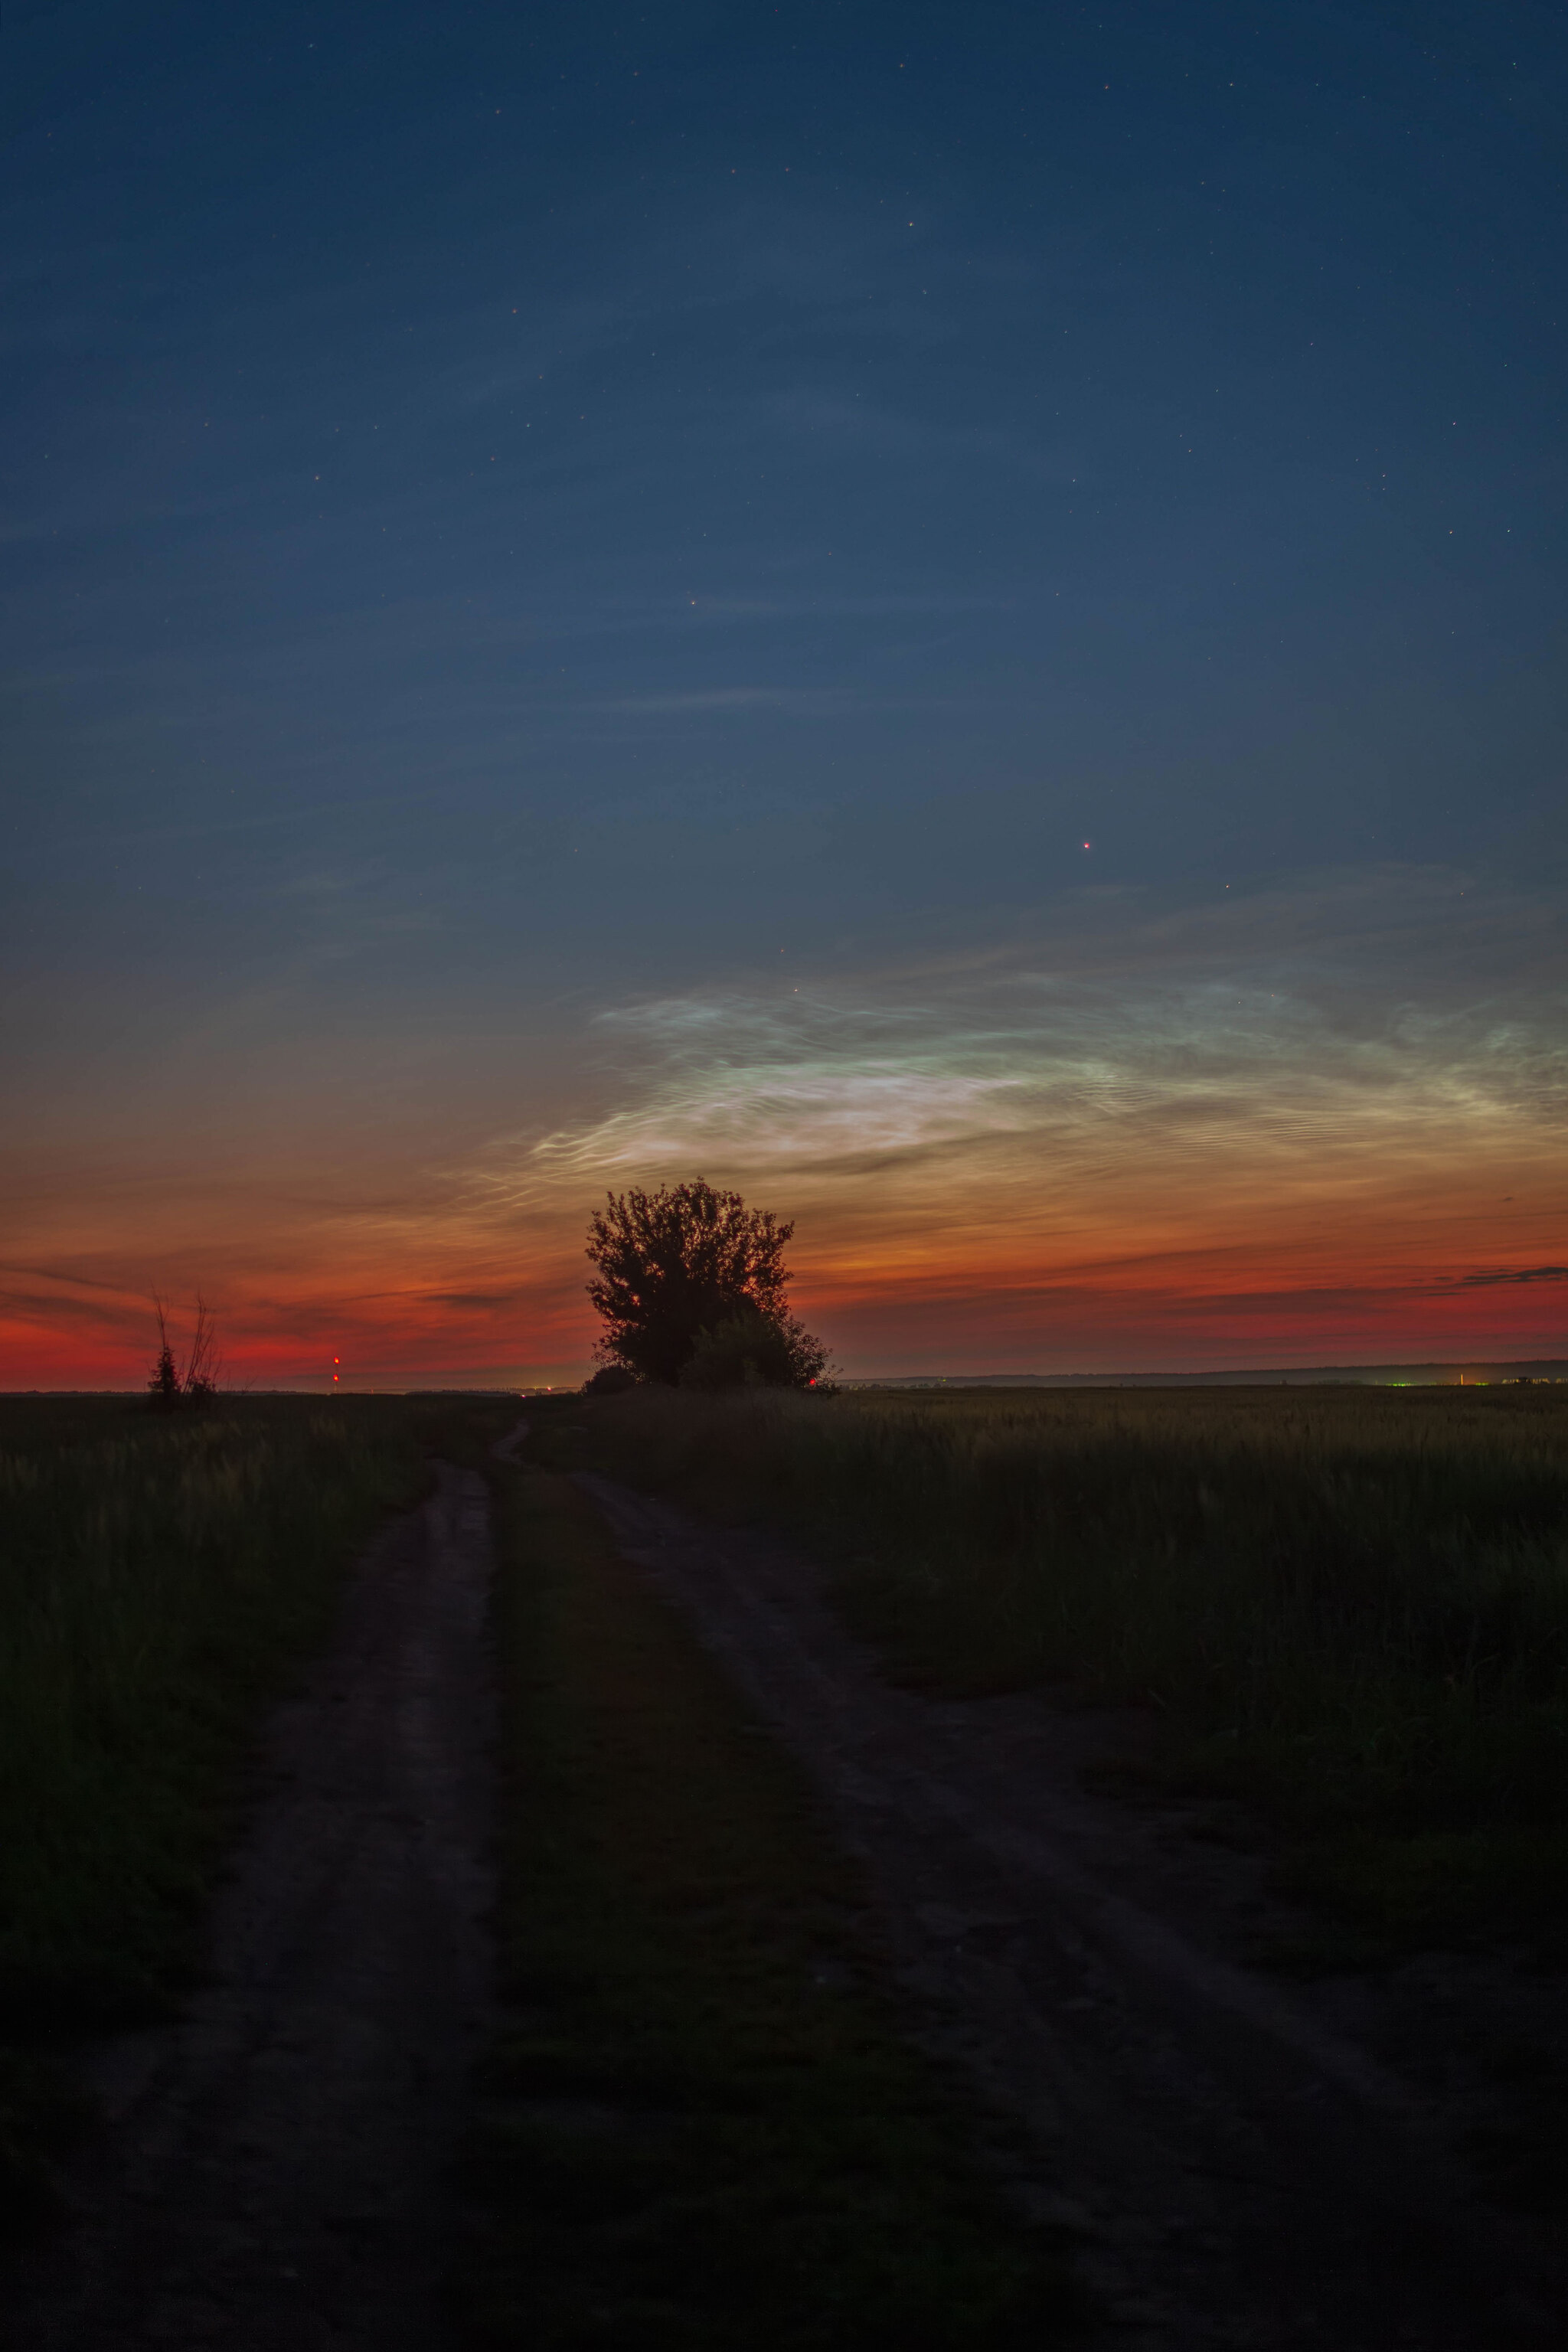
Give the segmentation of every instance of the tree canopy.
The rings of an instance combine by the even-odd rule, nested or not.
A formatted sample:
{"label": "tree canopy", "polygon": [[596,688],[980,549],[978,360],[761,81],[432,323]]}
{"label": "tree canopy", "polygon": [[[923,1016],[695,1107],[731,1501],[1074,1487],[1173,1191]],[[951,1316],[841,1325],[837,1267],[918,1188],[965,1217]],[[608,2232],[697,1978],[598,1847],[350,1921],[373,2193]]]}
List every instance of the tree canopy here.
{"label": "tree canopy", "polygon": [[[793,1350],[779,1358],[792,1384],[804,1385],[821,1370],[822,1352],[786,1311],[785,1291],[790,1277],[782,1255],[795,1228],[768,1211],[749,1209],[737,1192],[717,1191],[702,1179],[649,1192],[636,1187],[621,1197],[611,1194],[590,1222],[586,1254],[597,1270],[587,1294],[606,1326],[599,1353],[643,1380],[674,1384],[696,1354],[703,1336],[748,1316],[792,1337]],[[770,1379],[773,1359],[763,1352],[770,1368],[753,1376]]]}

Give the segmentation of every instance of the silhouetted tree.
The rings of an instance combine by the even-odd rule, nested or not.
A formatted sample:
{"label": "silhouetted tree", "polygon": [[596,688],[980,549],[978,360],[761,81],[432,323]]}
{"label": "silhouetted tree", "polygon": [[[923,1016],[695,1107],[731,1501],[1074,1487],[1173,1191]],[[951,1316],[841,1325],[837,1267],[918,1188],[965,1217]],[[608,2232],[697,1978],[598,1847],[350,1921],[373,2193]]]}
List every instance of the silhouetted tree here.
{"label": "silhouetted tree", "polygon": [[700,1179],[650,1192],[635,1188],[623,1196],[610,1195],[590,1221],[587,1255],[598,1271],[587,1292],[607,1328],[599,1347],[600,1357],[648,1381],[675,1384],[698,1349],[699,1337],[748,1313],[781,1331],[795,1325],[784,1303],[789,1276],[782,1255],[795,1229],[770,1212],[748,1209],[738,1192],[720,1192]]}
{"label": "silhouetted tree", "polygon": [[161,1300],[154,1299],[159,1335],[158,1355],[148,1383],[150,1398],[155,1408],[174,1411],[183,1401],[181,1378],[167,1331],[165,1310]]}
{"label": "silhouetted tree", "polygon": [[159,1352],[148,1383],[150,1400],[157,1409],[165,1410],[208,1402],[216,1394],[221,1364],[214,1319],[198,1292],[195,1322],[184,1368],[179,1366],[169,1337],[166,1309],[161,1298],[155,1297],[153,1303],[158,1327]]}

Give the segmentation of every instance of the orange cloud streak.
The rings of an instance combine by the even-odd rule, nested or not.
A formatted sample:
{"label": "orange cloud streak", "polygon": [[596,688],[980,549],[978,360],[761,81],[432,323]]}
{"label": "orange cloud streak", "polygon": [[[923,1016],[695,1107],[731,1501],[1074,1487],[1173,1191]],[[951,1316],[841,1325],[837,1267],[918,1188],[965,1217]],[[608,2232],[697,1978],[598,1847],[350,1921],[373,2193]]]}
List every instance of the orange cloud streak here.
{"label": "orange cloud streak", "polygon": [[150,1293],[213,1302],[235,1370],[259,1382],[324,1381],[340,1355],[345,1386],[580,1378],[593,1345],[580,1243],[587,1213],[605,1189],[702,1172],[795,1218],[799,1305],[851,1371],[1142,1369],[1568,1353],[1563,1108],[1568,1072],[1526,912],[1504,908],[1459,936],[1442,877],[1315,899],[1258,897],[1213,920],[1121,917],[1091,936],[781,994],[739,989],[606,1011],[583,1035],[570,1085],[540,1077],[534,1119],[497,1136],[479,1076],[444,1105],[433,1061],[425,1103],[338,1120],[323,1086],[309,1094],[310,1153],[274,1116],[247,1140],[245,1105],[233,1106],[173,1180],[145,1138],[121,1135],[111,1156],[38,1141],[11,1161],[11,1265],[0,1280],[0,1382],[14,1386],[134,1384],[151,1360]]}

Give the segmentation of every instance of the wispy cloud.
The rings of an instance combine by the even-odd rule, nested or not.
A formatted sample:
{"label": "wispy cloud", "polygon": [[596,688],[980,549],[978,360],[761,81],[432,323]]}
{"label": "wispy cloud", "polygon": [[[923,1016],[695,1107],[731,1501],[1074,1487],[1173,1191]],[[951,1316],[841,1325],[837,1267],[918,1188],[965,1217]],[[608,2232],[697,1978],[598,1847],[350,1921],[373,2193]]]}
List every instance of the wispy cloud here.
{"label": "wispy cloud", "polygon": [[847,698],[844,695],[769,686],[740,685],[613,698],[603,707],[619,712],[646,716],[679,715],[706,712],[748,711],[760,709],[819,709],[841,707]]}
{"label": "wispy cloud", "polygon": [[[1568,1048],[1560,1010],[1532,993],[1492,982],[1413,1003],[1398,984],[1435,941],[1432,921],[1412,925],[1401,970],[1346,958],[1331,893],[1310,923],[1299,907],[1235,908],[1207,926],[1207,967],[1173,915],[1122,922],[1120,961],[1102,938],[1014,948],[921,971],[668,997],[605,1011],[594,1024],[602,1108],[544,1135],[498,1139],[470,1173],[479,1195],[500,1206],[538,1210],[611,1186],[702,1171],[808,1203],[830,1246],[896,1258],[925,1247],[994,1256],[1008,1233],[1020,1260],[1110,1263],[1189,1252],[1389,1253],[1408,1270],[1472,1286],[1555,1280],[1554,1269],[1518,1265],[1547,1209],[1568,1128]],[[1512,1254],[1506,1267],[1476,1269],[1478,1220]],[[1437,893],[1426,909],[1440,932],[1444,908]]]}
{"label": "wispy cloud", "polygon": [[1482,1287],[1568,1281],[1568,1265],[1545,1265],[1523,1267],[1507,1267],[1473,1272],[1460,1276],[1456,1286],[1468,1289]]}
{"label": "wispy cloud", "polygon": [[[505,1364],[515,1348],[547,1378],[587,1357],[583,1221],[602,1190],[703,1173],[795,1218],[803,1307],[860,1369],[1051,1367],[1552,1354],[1568,1268],[1562,1264],[1561,1175],[1568,1136],[1568,1035],[1552,907],[1482,896],[1465,877],[1384,872],[1254,893],[1221,906],[1089,891],[1052,907],[1033,933],[805,976],[767,940],[777,971],[571,1013],[576,1045],[553,1071],[525,1049],[505,1066],[534,1117],[485,1138],[504,1041],[482,1029],[483,1087],[454,1094],[447,1150],[432,1153],[434,1070],[454,1057],[445,1033],[410,1080],[405,1034],[347,1126],[337,1122],[345,1064],[329,1050],[312,1076],[292,1045],[271,1118],[249,1146],[172,1180],[155,1119],[60,1192],[47,1143],[16,1167],[11,1196],[30,1202],[0,1285],[0,1355],[26,1369],[55,1328],[64,1366],[96,1329],[129,1377],[140,1375],[150,1288],[203,1286],[248,1360],[305,1365],[325,1345],[365,1366]],[[246,1061],[266,1003],[217,1018],[200,1042],[204,1066]],[[347,1156],[321,1157],[318,1126]],[[304,1110],[310,1148],[287,1127]]]}
{"label": "wispy cloud", "polygon": [[767,396],[756,408],[759,435],[783,435],[805,438],[859,457],[909,462],[959,458],[985,468],[994,467],[1020,478],[1067,488],[1089,477],[1089,459],[1063,447],[1040,448],[1021,434],[929,419],[836,387],[802,384]]}

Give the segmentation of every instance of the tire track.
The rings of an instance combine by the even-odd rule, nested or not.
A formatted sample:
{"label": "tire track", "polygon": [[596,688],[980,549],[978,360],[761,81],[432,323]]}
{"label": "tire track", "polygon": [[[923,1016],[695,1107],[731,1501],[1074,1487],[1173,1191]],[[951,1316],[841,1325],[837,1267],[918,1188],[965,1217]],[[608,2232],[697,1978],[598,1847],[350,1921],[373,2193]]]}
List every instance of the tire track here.
{"label": "tire track", "polygon": [[1087,2274],[1121,2342],[1161,2352],[1444,2352],[1563,2342],[1562,2269],[1542,2235],[1488,2207],[1452,2151],[1451,2116],[1352,2032],[1227,1949],[1237,1901],[1262,1907],[1257,1864],[1161,1829],[1147,1813],[1085,1795],[1079,1778],[1084,1727],[1028,1697],[953,1704],[891,1688],[826,1606],[812,1568],[780,1540],[697,1525],[665,1505],[584,1474],[626,1557],[642,1565],[813,1775],[846,1843],[866,1865],[899,1978],[918,2004],[931,2044],[964,2064],[985,2099],[1025,2124],[1031,2153],[1009,2159],[1016,2188],[1037,2213],[1077,2232]]}
{"label": "tire track", "polygon": [[466,2118],[471,2061],[491,2021],[492,1782],[495,1712],[487,1628],[490,1571],[488,1497],[478,1475],[441,1464],[431,1500],[383,1530],[350,1579],[334,1642],[268,1720],[253,1814],[214,1908],[207,1979],[177,2024],[114,2042],[91,2069],[109,2125],[74,2185],[79,2212],[58,2243],[12,2287],[12,2342],[54,2352],[225,2347],[226,2352],[433,2351],[447,2340],[445,2285],[458,2218],[450,2169]]}

